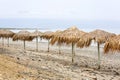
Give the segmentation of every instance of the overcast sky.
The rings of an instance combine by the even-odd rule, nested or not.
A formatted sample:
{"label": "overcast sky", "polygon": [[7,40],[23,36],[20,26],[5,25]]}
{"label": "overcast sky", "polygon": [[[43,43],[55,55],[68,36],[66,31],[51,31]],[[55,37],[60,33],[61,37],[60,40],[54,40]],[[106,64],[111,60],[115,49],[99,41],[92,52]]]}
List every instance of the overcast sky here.
{"label": "overcast sky", "polygon": [[50,19],[69,19],[92,20],[109,20],[120,21],[120,0],[0,0],[0,18],[33,18]]}

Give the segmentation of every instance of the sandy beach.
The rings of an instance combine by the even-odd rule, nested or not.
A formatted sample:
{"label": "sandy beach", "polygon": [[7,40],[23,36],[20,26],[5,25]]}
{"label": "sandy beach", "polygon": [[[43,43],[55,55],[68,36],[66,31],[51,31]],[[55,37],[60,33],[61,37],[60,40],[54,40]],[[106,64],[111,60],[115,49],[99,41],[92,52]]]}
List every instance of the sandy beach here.
{"label": "sandy beach", "polygon": [[71,45],[68,46],[64,45],[61,46],[61,54],[58,53],[58,49],[59,50],[57,45],[50,46],[50,52],[47,52],[47,42],[40,41],[39,44],[39,48],[38,52],[35,51],[36,47],[35,48],[36,45],[34,41],[30,42],[26,42],[26,50],[24,53],[23,46],[23,42],[21,41],[14,41],[10,40],[10,47],[7,47],[7,42],[5,39],[5,43],[3,47],[2,42],[0,39],[0,80],[120,80],[120,60],[119,62],[120,54],[118,53],[112,54],[103,54],[103,47],[100,48],[101,54],[101,68],[99,71],[97,68],[97,48],[96,46],[92,46],[87,48],[81,48],[83,49],[77,48],[76,49],[75,63],[73,65],[71,62]]}

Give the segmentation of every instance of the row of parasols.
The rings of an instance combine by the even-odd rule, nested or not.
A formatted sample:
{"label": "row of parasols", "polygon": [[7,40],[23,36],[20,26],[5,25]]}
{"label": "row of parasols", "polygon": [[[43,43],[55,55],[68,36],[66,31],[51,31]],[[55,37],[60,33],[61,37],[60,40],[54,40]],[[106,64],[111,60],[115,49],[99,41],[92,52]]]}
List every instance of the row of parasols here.
{"label": "row of parasols", "polygon": [[59,30],[55,32],[47,31],[43,33],[37,30],[35,32],[31,33],[27,31],[24,31],[24,30],[17,33],[11,32],[13,31],[5,30],[0,30],[0,38],[4,39],[4,38],[8,39],[8,47],[9,45],[9,38],[11,38],[14,40],[12,41],[22,40],[24,43],[24,50],[25,48],[25,42],[27,41],[31,41],[36,38],[36,51],[38,51],[38,40],[39,36],[40,38],[48,40],[48,53],[49,51],[49,47],[50,43],[52,45],[57,44],[59,47],[59,53],[61,53],[60,50],[60,46],[61,48],[62,44],[70,45],[71,43],[72,49],[72,63],[74,63],[75,51],[75,46],[79,47],[80,48],[89,47],[91,44],[93,40],[97,43],[98,55],[98,68],[100,68],[100,45],[103,44],[104,44],[104,53],[115,52],[115,51],[120,52],[120,35],[115,35],[117,34],[112,33],[102,30],[97,29],[97,30],[92,31],[88,33],[78,29],[76,26],[73,26],[63,31],[61,31]]}

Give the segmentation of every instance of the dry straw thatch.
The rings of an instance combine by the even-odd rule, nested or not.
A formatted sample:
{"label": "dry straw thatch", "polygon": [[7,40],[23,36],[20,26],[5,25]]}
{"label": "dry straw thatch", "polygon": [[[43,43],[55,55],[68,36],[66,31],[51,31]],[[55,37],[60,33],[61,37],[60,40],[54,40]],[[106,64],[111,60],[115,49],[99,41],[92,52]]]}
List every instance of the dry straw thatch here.
{"label": "dry straw thatch", "polygon": [[107,53],[111,51],[111,52],[115,52],[116,51],[120,52],[120,35],[118,35],[116,36],[111,38],[107,40],[104,46],[104,53]]}
{"label": "dry straw thatch", "polygon": [[50,42],[53,46],[57,41],[58,46],[60,43],[60,36],[62,33],[62,31],[58,30],[52,34],[51,42]]}
{"label": "dry straw thatch", "polygon": [[41,38],[49,40],[51,39],[54,32],[50,31],[48,31],[44,32],[41,36]]}
{"label": "dry straw thatch", "polygon": [[72,42],[73,44],[77,43],[77,42],[86,32],[83,31],[78,29],[76,26],[73,26],[71,27],[66,30],[64,30],[60,36],[60,39],[61,43],[71,44]]}
{"label": "dry straw thatch", "polygon": [[106,43],[104,42],[111,37],[115,36],[115,34],[107,32],[103,30],[98,29],[96,30],[95,30],[91,32],[90,31],[90,35],[95,41],[96,42],[100,44]]}
{"label": "dry straw thatch", "polygon": [[25,49],[25,41],[32,41],[34,37],[32,37],[30,32],[26,31],[22,30],[24,31],[21,31],[17,33],[13,36],[13,41],[20,40],[22,40],[24,43],[24,51]]}
{"label": "dry straw thatch", "polygon": [[42,36],[43,33],[37,30],[32,33],[31,34],[32,37],[35,38],[41,36]]}
{"label": "dry straw thatch", "polygon": [[24,31],[21,31],[17,33],[13,36],[13,41],[19,40],[26,41],[32,41],[34,37],[32,37],[30,32],[26,31],[22,30]]}
{"label": "dry straw thatch", "polygon": [[7,38],[12,38],[15,33],[9,30],[0,30],[0,37]]}
{"label": "dry straw thatch", "polygon": [[42,35],[43,33],[37,30],[30,35],[34,38],[36,38],[36,51],[38,51],[38,37]]}
{"label": "dry straw thatch", "polygon": [[93,40],[98,43],[101,44],[105,43],[105,41],[111,37],[115,36],[115,34],[107,32],[106,31],[97,29],[98,30],[93,31],[89,33],[85,33],[87,34],[83,35],[83,38],[82,36],[78,42],[77,41],[77,46],[81,48],[85,47],[89,47],[92,41]]}
{"label": "dry straw thatch", "polygon": [[89,33],[84,34],[82,37],[81,37],[77,43],[77,47],[83,48],[84,47],[89,47],[91,43],[93,38],[91,37]]}

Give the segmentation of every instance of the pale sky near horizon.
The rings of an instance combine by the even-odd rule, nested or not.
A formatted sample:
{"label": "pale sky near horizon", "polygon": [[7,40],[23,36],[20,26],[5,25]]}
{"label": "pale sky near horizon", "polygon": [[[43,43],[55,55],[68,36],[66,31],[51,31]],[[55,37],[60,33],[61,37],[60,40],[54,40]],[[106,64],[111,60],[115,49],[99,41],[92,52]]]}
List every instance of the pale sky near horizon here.
{"label": "pale sky near horizon", "polygon": [[0,0],[0,18],[32,18],[49,19],[69,19],[92,20],[109,20],[120,21],[120,0]]}

